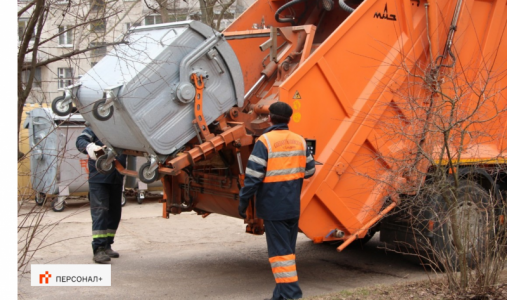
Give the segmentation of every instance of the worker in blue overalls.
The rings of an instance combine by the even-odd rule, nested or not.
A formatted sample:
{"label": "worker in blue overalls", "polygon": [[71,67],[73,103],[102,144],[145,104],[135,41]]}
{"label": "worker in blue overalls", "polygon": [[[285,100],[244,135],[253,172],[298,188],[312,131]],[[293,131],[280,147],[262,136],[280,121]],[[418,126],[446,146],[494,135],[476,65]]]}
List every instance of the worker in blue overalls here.
{"label": "worker in blue overalls", "polygon": [[257,216],[263,219],[267,242],[269,259],[276,284],[271,300],[277,300],[302,298],[302,292],[298,283],[295,260],[295,251],[300,213],[300,198],[303,180],[312,176],[315,172],[315,162],[309,150],[307,149],[305,139],[299,135],[289,131],[288,124],[292,115],[292,108],[287,104],[280,101],[269,106],[269,119],[272,124],[256,142],[248,161],[245,173],[244,187],[240,190],[240,203],[238,209],[241,217],[246,218],[245,214],[249,203],[249,199],[256,195],[256,208]]}
{"label": "worker in blue overalls", "polygon": [[[92,238],[93,260],[97,263],[104,263],[109,261],[113,258],[119,258],[119,253],[113,250],[111,246],[114,242],[115,235],[118,228],[121,217],[122,208],[121,204],[123,189],[123,176],[115,169],[110,174],[102,174],[98,172],[95,166],[98,152],[104,148],[104,144],[100,141],[91,129],[87,127],[78,137],[76,141],[76,146],[79,151],[88,155],[89,185],[90,205],[92,221]],[[121,155],[115,158],[124,166],[126,165],[126,155]]]}

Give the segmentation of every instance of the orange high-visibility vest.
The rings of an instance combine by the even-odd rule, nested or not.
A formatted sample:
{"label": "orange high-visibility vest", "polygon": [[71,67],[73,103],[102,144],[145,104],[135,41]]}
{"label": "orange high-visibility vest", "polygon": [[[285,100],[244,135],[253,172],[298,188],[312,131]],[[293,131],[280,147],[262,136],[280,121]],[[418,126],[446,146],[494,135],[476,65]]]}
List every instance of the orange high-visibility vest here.
{"label": "orange high-visibility vest", "polygon": [[304,178],[306,163],[306,143],[303,137],[288,130],[275,130],[262,135],[259,139],[265,146],[268,151],[268,156],[266,172],[263,182],[276,182],[294,180]]}

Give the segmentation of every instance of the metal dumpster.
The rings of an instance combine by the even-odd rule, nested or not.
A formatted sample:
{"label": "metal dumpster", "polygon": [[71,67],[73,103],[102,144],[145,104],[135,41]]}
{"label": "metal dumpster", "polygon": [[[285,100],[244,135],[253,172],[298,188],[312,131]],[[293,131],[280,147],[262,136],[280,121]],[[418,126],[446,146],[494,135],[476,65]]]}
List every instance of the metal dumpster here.
{"label": "metal dumpster", "polygon": [[[33,188],[36,192],[35,200],[38,205],[43,205],[47,199],[54,198],[51,203],[52,210],[59,212],[64,210],[66,204],[65,200],[72,196],[89,192],[88,177],[87,156],[79,152],[75,146],[76,140],[85,127],[85,120],[79,113],[64,117],[56,115],[48,108],[37,108],[28,112],[24,125],[29,131],[29,144],[32,151],[30,157],[31,181]],[[145,197],[159,196],[162,186],[160,181],[148,184],[141,182],[136,178],[125,176],[124,185],[124,196],[122,200],[122,206],[126,204],[126,197],[125,193],[136,198],[137,202],[141,204]],[[136,165],[141,165],[146,159],[139,157],[129,156],[127,169],[135,170]]]}
{"label": "metal dumpster", "polygon": [[[112,161],[113,157],[126,149],[149,154],[150,170],[184,145],[218,117],[235,105],[242,106],[244,89],[241,68],[235,54],[221,33],[215,31],[210,27],[197,21],[188,21],[166,24],[137,27],[127,34],[128,44],[118,45],[91,69],[74,85],[65,89],[65,96],[55,97],[53,108],[60,116],[70,112],[72,100],[100,140],[108,146],[107,167]],[[202,88],[202,96],[196,92],[197,85]],[[203,105],[194,103],[195,98],[201,100]],[[194,125],[193,121],[197,119],[203,124]],[[101,162],[97,169],[105,171]],[[190,74],[197,74],[195,78]]]}
{"label": "metal dumpster", "polygon": [[88,192],[88,183],[87,156],[79,152],[75,146],[76,139],[85,127],[84,120],[81,115],[76,114],[66,117],[60,117],[56,115],[48,108],[37,108],[28,112],[24,125],[29,131],[29,145],[32,150],[30,157],[31,183],[33,188],[36,192],[35,200],[38,205],[43,205],[48,195],[58,196],[51,202],[51,206],[54,211],[63,211],[66,198],[73,194]]}

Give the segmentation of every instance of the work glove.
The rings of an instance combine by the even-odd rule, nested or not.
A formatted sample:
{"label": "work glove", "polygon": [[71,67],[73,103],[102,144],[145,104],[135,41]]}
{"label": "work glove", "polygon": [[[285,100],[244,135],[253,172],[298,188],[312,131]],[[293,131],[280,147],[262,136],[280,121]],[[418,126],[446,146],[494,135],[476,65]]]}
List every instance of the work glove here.
{"label": "work glove", "polygon": [[240,216],[244,219],[246,219],[246,212],[248,205],[248,200],[244,200],[240,199],[238,208],[238,212]]}
{"label": "work glove", "polygon": [[92,160],[96,160],[97,159],[96,155],[96,151],[99,151],[103,149],[105,147],[103,146],[99,146],[94,143],[91,143],[87,145],[86,150],[88,154],[88,155]]}

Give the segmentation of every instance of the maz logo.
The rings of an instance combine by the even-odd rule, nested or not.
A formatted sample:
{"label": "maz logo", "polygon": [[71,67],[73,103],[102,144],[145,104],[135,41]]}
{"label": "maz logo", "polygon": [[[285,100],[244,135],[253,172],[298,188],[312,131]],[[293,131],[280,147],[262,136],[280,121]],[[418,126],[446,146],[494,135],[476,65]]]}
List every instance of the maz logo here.
{"label": "maz logo", "polygon": [[374,18],[384,19],[392,21],[396,21],[396,15],[394,14],[389,14],[388,11],[387,3],[386,2],[385,8],[383,13],[376,12],[374,15]]}

